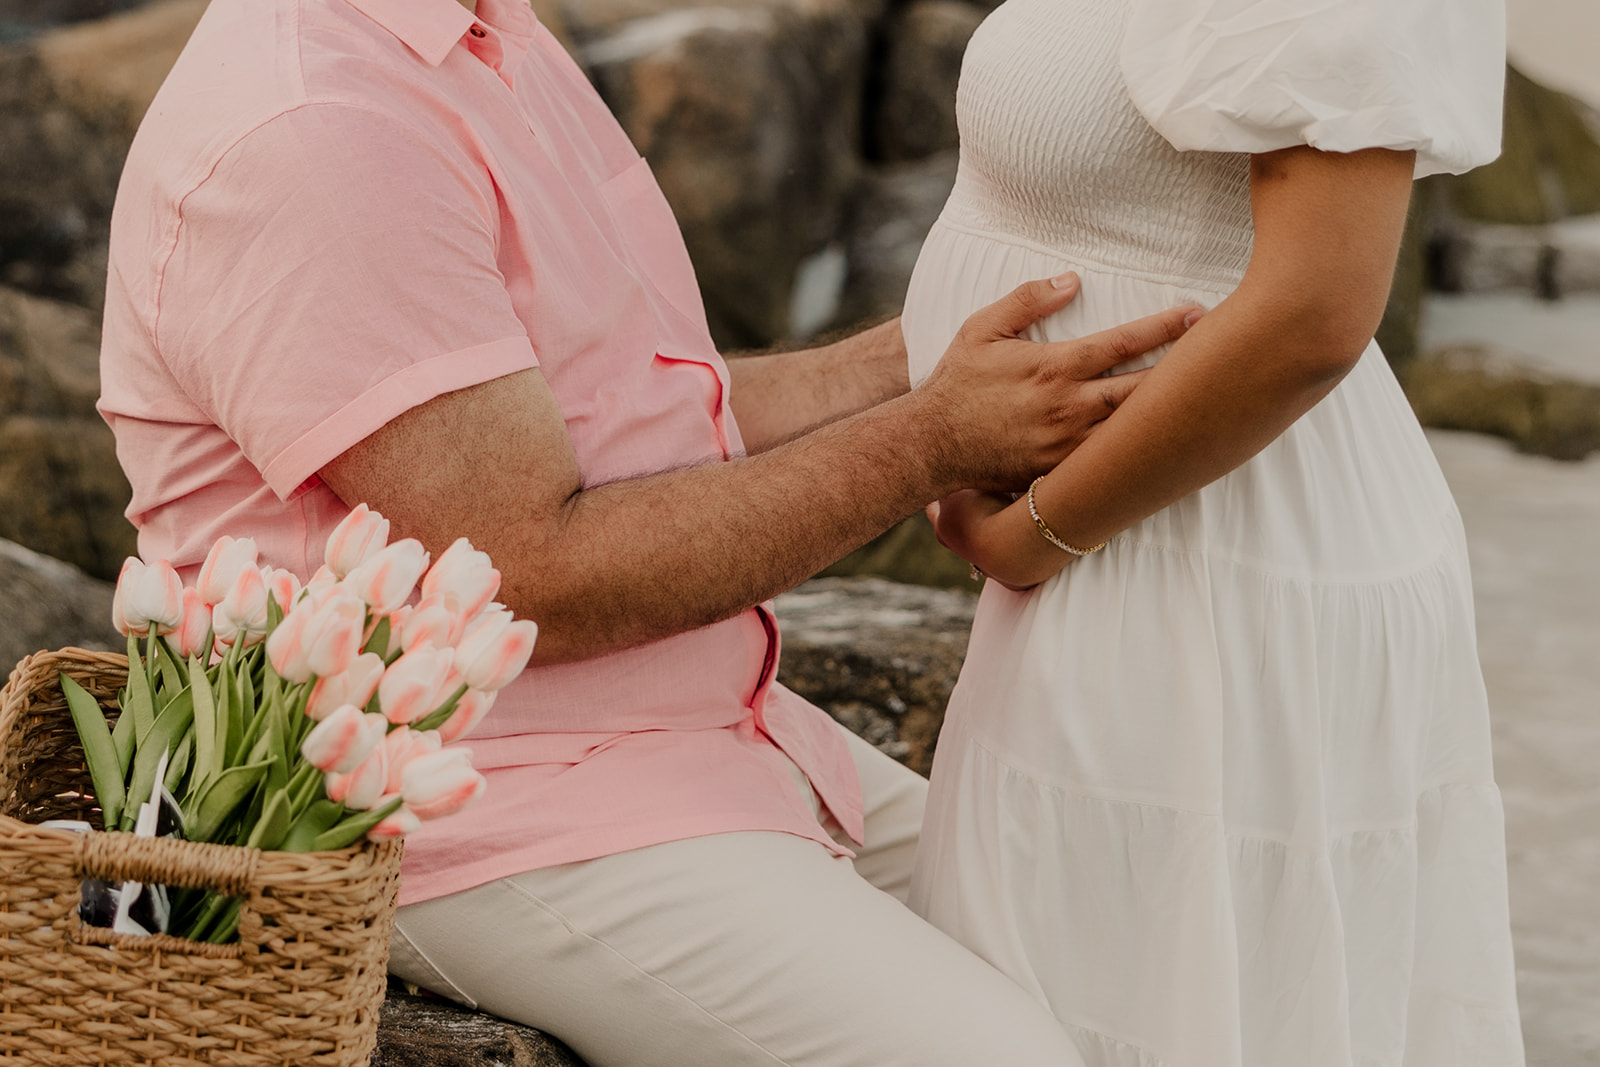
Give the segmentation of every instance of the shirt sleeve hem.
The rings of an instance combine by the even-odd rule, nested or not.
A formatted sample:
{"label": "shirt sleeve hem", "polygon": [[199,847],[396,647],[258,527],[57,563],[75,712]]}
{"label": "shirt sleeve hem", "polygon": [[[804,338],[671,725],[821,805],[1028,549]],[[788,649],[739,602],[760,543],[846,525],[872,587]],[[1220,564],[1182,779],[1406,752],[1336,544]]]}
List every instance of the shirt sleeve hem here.
{"label": "shirt sleeve hem", "polygon": [[441,395],[538,366],[537,357],[527,336],[516,336],[437,356],[396,371],[336,410],[281,451],[262,471],[264,480],[280,500],[286,500],[308,478],[322,466],[403,413]]}

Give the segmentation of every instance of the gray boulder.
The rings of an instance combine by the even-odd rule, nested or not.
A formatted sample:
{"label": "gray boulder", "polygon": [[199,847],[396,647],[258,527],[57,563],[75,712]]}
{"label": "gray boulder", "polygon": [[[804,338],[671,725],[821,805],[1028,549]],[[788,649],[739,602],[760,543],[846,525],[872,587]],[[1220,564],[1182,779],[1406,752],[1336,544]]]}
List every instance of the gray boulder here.
{"label": "gray boulder", "polygon": [[656,176],[679,221],[698,276],[713,334],[724,347],[754,347],[784,336],[805,335],[828,324],[837,309],[829,304],[845,265],[837,240],[860,167],[861,101],[872,7],[852,0],[734,0],[709,8],[636,0],[592,0],[564,9],[581,61]]}
{"label": "gray boulder", "polygon": [[0,46],[0,283],[98,308],[103,303],[106,262],[104,250],[118,178],[137,124],[205,7],[205,0],[161,0],[144,8],[47,32],[21,42]]}
{"label": "gray boulder", "polygon": [[834,324],[843,326],[898,314],[902,308],[913,269],[925,238],[953,188],[957,163],[957,152],[950,150],[913,162],[871,168],[864,173],[849,204],[842,241],[847,269],[842,278]]}
{"label": "gray boulder", "polygon": [[124,558],[135,551],[135,532],[122,515],[132,494],[116,458],[113,436],[93,407],[99,392],[98,360],[99,338],[98,316],[85,309],[0,287],[0,502],[0,536],[63,560],[103,578],[115,577]]}
{"label": "gray boulder", "polygon": [[381,1013],[377,1046],[370,1067],[564,1067],[584,1067],[584,1063],[562,1043],[541,1032],[434,997],[408,993],[393,980]]}
{"label": "gray boulder", "polygon": [[873,157],[888,163],[916,160],[958,147],[955,96],[964,52],[969,38],[985,16],[985,9],[962,0],[913,0],[887,19],[881,65],[871,75],[880,87],[871,119]]}
{"label": "gray boulder", "polygon": [[97,650],[118,650],[124,645],[111,625],[112,584],[94,579],[69,565],[31,551],[12,542],[0,538],[0,681],[22,658],[36,652],[74,646]]}
{"label": "gray boulder", "polygon": [[783,640],[779,680],[831,714],[839,722],[921,774],[928,775],[948,699],[964,658],[977,598],[973,592],[907,585],[872,577],[816,579],[777,599],[776,608]]}

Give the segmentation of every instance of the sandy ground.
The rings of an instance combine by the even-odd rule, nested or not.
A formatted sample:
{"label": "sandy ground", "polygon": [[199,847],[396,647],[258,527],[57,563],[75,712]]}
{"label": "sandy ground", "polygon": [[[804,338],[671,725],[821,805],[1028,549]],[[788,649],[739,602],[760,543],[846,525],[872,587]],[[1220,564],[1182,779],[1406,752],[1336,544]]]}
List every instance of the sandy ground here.
{"label": "sandy ground", "polygon": [[1512,914],[1524,1030],[1530,1067],[1600,1066],[1600,455],[1576,465],[1516,454],[1498,440],[1473,435],[1435,432],[1429,435],[1461,508],[1472,554],[1482,661],[1494,713],[1495,764],[1506,807]]}

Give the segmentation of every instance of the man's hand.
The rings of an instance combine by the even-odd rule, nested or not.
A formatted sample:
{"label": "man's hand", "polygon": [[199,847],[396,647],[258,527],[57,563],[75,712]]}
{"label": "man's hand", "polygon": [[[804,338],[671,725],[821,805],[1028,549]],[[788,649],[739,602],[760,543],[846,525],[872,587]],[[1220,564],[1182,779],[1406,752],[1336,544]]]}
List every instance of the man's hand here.
{"label": "man's hand", "polygon": [[491,555],[504,575],[501,597],[516,614],[540,622],[537,662],[571,661],[630,647],[729,618],[789,588],[934,499],[966,485],[1020,486],[1071,450],[1126,394],[1133,382],[1095,377],[1101,370],[1183,334],[1183,308],[1080,341],[1042,345],[1018,339],[1027,324],[1068,304],[1077,288],[1038,281],[973,316],[937,374],[922,387],[750,458],[675,470],[605,485],[584,484],[556,397],[539,371],[525,371],[436,398],[402,415],[322,468],[322,478],[349,505],[364,501],[390,518],[394,535],[417,537],[435,555],[461,535]]}
{"label": "man's hand", "polygon": [[971,487],[1017,492],[1073,451],[1130,395],[1146,372],[1100,377],[1109,368],[1176,340],[1202,316],[1199,308],[1179,308],[1080,339],[1043,344],[1022,340],[1020,334],[1036,321],[1064,308],[1078,293],[1081,281],[1071,273],[1046,281],[1030,282],[969,317],[935,371],[915,392],[924,401],[924,416],[943,428],[936,436],[945,492]]}

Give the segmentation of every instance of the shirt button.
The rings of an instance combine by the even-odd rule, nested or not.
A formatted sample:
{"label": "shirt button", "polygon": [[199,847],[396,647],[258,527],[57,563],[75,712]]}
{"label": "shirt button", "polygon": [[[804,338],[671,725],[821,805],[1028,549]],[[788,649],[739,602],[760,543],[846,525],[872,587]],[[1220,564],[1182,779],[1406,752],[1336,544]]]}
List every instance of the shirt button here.
{"label": "shirt button", "polygon": [[484,39],[487,35],[487,33],[480,25],[474,24],[469,29],[470,34],[476,38]]}

